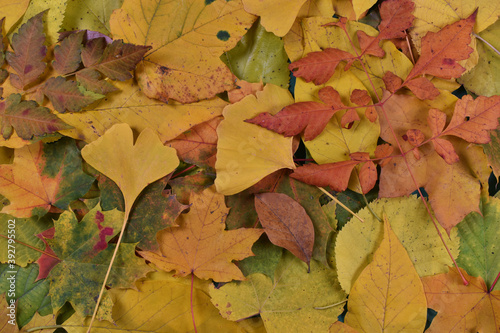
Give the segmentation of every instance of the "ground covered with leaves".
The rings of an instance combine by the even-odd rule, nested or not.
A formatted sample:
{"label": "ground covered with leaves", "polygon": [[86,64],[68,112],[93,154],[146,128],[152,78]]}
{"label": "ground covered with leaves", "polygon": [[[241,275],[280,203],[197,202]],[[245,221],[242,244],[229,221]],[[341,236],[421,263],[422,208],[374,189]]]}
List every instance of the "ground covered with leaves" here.
{"label": "ground covered with leaves", "polygon": [[82,0],[1,0],[0,78],[2,98],[0,102],[0,331],[5,332],[424,332],[500,332],[500,194],[497,180],[500,175],[500,3],[494,1],[422,0],[188,0],[184,1],[114,0],[101,2]]}

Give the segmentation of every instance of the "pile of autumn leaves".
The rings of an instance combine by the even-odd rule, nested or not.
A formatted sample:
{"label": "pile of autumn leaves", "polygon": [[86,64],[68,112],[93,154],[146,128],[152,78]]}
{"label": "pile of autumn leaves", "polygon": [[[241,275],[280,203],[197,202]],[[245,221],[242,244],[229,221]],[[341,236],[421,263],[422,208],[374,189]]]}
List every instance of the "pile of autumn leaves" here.
{"label": "pile of autumn leaves", "polygon": [[[429,307],[438,312],[428,331],[459,330],[500,331],[500,294],[495,285],[499,267],[496,261],[500,199],[480,197],[490,172],[487,159],[479,145],[488,143],[500,116],[500,96],[458,99],[444,89],[447,80],[460,77],[465,70],[459,63],[468,60],[476,12],[420,39],[420,57],[412,65],[405,32],[412,27],[414,2],[390,0],[381,3],[378,31],[346,19],[317,18],[312,24],[325,35],[307,36],[307,23],[302,38],[314,38],[320,51],[309,50],[289,67],[297,78],[294,101],[287,91],[269,83],[263,87],[242,84],[245,98],[240,102],[209,101],[210,107],[224,107],[224,120],[211,116],[204,127],[196,127],[168,143],[152,128],[143,129],[135,140],[130,124],[124,123],[98,129],[99,118],[81,118],[86,127],[76,136],[90,143],[77,147],[74,140],[60,135],[71,128],[64,121],[98,101],[112,101],[117,87],[126,90],[133,69],[139,64],[139,83],[147,96],[169,100],[161,91],[169,86],[158,79],[176,72],[152,62],[163,45],[138,46],[88,31],[62,34],[49,67],[41,13],[29,20],[13,35],[3,71],[5,100],[0,103],[3,139],[15,148],[13,162],[0,165],[0,192],[10,203],[3,208],[1,221],[15,218],[24,243],[44,248],[40,257],[18,245],[17,281],[28,281],[35,294],[19,287],[17,322],[26,327],[56,325],[55,313],[66,319],[73,310],[67,310],[67,301],[76,312],[61,325],[69,332],[84,332],[97,305],[99,310],[93,328],[129,331],[299,331],[424,331]],[[318,185],[341,192],[349,188],[365,195],[378,184],[380,199],[362,210],[338,232],[334,213],[343,210],[332,202],[320,206]],[[179,158],[187,162],[216,168],[216,180],[205,172],[170,179],[179,165]],[[332,133],[348,146],[341,160],[333,163],[321,159],[331,152],[325,133]],[[300,134],[316,163],[296,167],[292,158]],[[118,109],[137,97],[139,119],[148,100],[138,90],[118,103]],[[115,248],[118,252],[100,304],[95,304]],[[428,193],[428,201],[406,196],[422,187]],[[207,142],[205,131],[218,134],[218,142]],[[210,151],[197,146],[216,145],[216,159]],[[228,31],[218,30],[217,39],[230,38]],[[345,324],[336,320],[346,308]],[[222,4],[205,1],[206,9]],[[193,93],[191,86],[184,97],[188,102]],[[10,270],[2,264],[1,278]],[[447,270],[459,254],[458,265]],[[408,53],[406,58],[393,45]],[[107,243],[118,236],[120,243]],[[385,143],[376,146],[379,136]],[[182,113],[189,123],[189,112]]]}

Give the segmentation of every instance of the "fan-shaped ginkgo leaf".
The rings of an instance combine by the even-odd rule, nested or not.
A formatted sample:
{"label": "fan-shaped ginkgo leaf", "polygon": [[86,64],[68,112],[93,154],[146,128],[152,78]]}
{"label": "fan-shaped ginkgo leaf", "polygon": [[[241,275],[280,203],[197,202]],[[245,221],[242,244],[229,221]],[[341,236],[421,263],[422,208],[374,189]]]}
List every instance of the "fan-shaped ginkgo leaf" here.
{"label": "fan-shaped ginkgo leaf", "polygon": [[348,311],[345,319],[345,323],[360,331],[367,332],[422,332],[425,327],[427,315],[427,307],[425,294],[419,277],[408,254],[392,230],[387,219],[384,215],[384,237],[373,257],[373,261],[364,269],[356,280],[349,294]]}
{"label": "fan-shaped ginkgo leaf", "polygon": [[211,187],[198,194],[192,192],[190,201],[192,206],[188,213],[180,216],[178,220],[179,226],[167,228],[157,233],[157,240],[160,246],[161,255],[152,252],[140,251],[141,256],[150,261],[160,268],[166,271],[176,270],[178,276],[185,276],[189,274],[193,274],[202,279],[212,279],[218,282],[227,282],[234,279],[243,280],[244,277],[232,260],[241,260],[252,255],[251,246],[263,234],[263,229],[247,229],[225,230],[225,217],[228,211],[224,202],[224,196],[215,192],[215,188]]}
{"label": "fan-shaped ginkgo leaf", "polygon": [[244,121],[262,112],[267,112],[271,114],[276,114],[285,106],[293,103],[293,99],[287,90],[268,83],[262,92],[257,92],[256,97],[252,95],[246,97],[239,102],[226,107],[224,111],[224,119],[217,128],[218,137],[216,166],[217,176],[215,183],[218,192],[228,195],[240,192],[256,183],[269,174],[281,168],[295,169],[295,165],[293,161],[292,144],[292,137],[285,138],[281,135],[267,130]]}
{"label": "fan-shaped ginkgo leaf", "polygon": [[150,183],[175,170],[179,163],[175,149],[163,146],[157,135],[151,129],[147,128],[139,135],[134,145],[133,132],[127,124],[117,124],[107,131],[102,137],[82,148],[82,157],[92,166],[115,182],[122,192],[125,202],[125,211],[128,216],[133,203],[142,190]]}

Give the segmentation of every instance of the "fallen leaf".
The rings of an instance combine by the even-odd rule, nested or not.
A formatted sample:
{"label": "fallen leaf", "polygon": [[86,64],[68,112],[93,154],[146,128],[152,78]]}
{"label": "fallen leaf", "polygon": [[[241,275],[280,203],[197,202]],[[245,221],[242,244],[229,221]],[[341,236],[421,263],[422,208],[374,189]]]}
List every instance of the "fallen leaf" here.
{"label": "fallen leaf", "polygon": [[186,105],[173,102],[167,104],[148,99],[137,85],[130,81],[122,82],[118,81],[113,84],[121,91],[118,93],[109,95],[91,109],[76,113],[57,114],[64,122],[74,127],[74,129],[62,131],[62,134],[89,142],[96,140],[115,124],[126,123],[135,131],[141,132],[147,128],[153,129],[158,135],[161,141],[165,142],[173,139],[197,124],[202,123],[222,114],[223,108],[228,104],[219,98]]}
{"label": "fallen leaf", "polygon": [[3,138],[6,140],[13,137],[13,128],[19,137],[25,140],[29,140],[36,136],[40,136],[53,133],[57,131],[72,128],[55,115],[51,113],[49,109],[42,106],[38,106],[36,102],[32,101],[23,101],[20,94],[10,94],[5,101],[0,102],[0,117],[2,118],[1,131]]}
{"label": "fallen leaf", "polygon": [[208,166],[215,169],[217,146],[217,142],[218,138],[217,133],[217,128],[223,117],[216,117],[208,121],[197,125],[196,125],[173,140],[165,142],[165,145],[176,149],[178,155],[180,159],[187,163],[202,166]]}
{"label": "fallen leaf", "polygon": [[[114,37],[122,39],[129,43],[150,45],[154,48],[137,67],[136,76],[140,86],[148,97],[167,102],[170,98],[183,103],[189,103],[204,99],[211,98],[233,86],[232,75],[229,69],[219,58],[221,54],[232,49],[255,20],[254,16],[245,12],[240,1],[230,1],[220,0],[203,2],[192,0],[185,2],[160,2],[141,7],[137,0],[125,0],[121,8],[114,11],[110,20],[111,31]],[[190,50],[186,57],[179,57],[178,54],[184,53],[186,49]],[[145,33],[137,34],[137,30]]]}
{"label": "fallen leaf", "polygon": [[77,70],[81,62],[81,52],[83,48],[83,39],[86,31],[81,31],[70,35],[66,38],[64,38],[60,44],[55,46],[54,51],[54,56],[55,60],[52,64],[53,68],[61,75],[71,73]]}
{"label": "fallen leaf", "polygon": [[245,120],[265,111],[271,114],[275,114],[285,106],[293,102],[290,93],[284,89],[268,83],[262,92],[257,92],[256,97],[252,95],[246,97],[238,103],[227,106],[224,110],[224,119],[217,128],[218,139],[216,168],[217,176],[215,183],[218,192],[228,196],[240,192],[256,183],[267,175],[281,168],[287,168],[294,169],[292,146],[292,138],[285,138],[280,135],[246,122]]}
{"label": "fallen leaf", "polygon": [[496,332],[500,330],[499,324],[500,320],[500,291],[496,290],[489,293],[486,285],[481,277],[476,278],[468,275],[463,269],[462,274],[469,283],[466,287],[456,268],[450,268],[448,273],[423,278],[422,281],[426,295],[428,306],[438,312],[427,332],[441,332],[452,329],[457,331]]}
{"label": "fallen leaf", "polygon": [[288,68],[288,58],[285,52],[282,39],[267,30],[260,24],[261,20],[256,22],[241,39],[234,48],[224,53],[221,58],[239,79],[256,83],[260,82],[273,84],[287,89],[290,76]]}
{"label": "fallen leaf", "polygon": [[80,111],[85,107],[105,97],[104,95],[98,94],[91,91],[86,91],[83,87],[79,86],[77,82],[72,80],[66,80],[65,78],[58,76],[60,77],[53,77],[46,81],[46,82],[42,89],[43,94],[47,96],[51,102],[53,106],[58,112],[63,113],[67,111],[72,112],[76,112]]}
{"label": "fallen leaf", "polygon": [[[120,8],[123,2],[122,0],[108,0],[104,2],[93,0],[78,0],[72,1],[66,3],[64,19],[61,26],[61,30],[66,31],[79,30],[83,30],[85,29],[100,32],[107,35],[111,35],[109,24],[109,20],[113,10]],[[82,10],[82,8],[86,8],[86,10]]]}
{"label": "fallen leaf", "polygon": [[285,0],[273,1],[243,0],[244,8],[247,12],[261,17],[261,24],[266,30],[275,34],[276,36],[281,37],[285,36],[290,29],[296,18],[301,8],[306,1],[307,0],[297,0],[289,1]]}
{"label": "fallen leaf", "polygon": [[[35,262],[40,256],[40,251],[43,251],[44,247],[43,242],[35,235],[51,227],[52,225],[51,221],[46,218],[38,218],[35,216],[26,219],[18,218],[5,214],[0,214],[0,234],[6,237],[10,236],[8,226],[14,222],[15,228],[15,241],[19,243],[13,243],[6,238],[0,238],[0,246],[7,250],[0,253],[0,262],[4,263],[8,263],[10,259],[8,255],[12,251],[7,251],[8,249],[13,250],[15,257],[15,264],[25,268],[30,263]],[[20,246],[20,243],[26,244],[29,246]]]}
{"label": "fallen leaf", "polygon": [[330,325],[337,320],[337,316],[342,312],[345,295],[337,284],[334,271],[314,261],[311,261],[311,270],[308,274],[306,264],[290,254],[285,253],[276,270],[273,280],[262,274],[258,273],[250,275],[245,281],[228,283],[218,289],[210,287],[211,302],[219,309],[221,316],[232,321],[236,321],[256,315],[260,315],[268,333],[282,332],[283,327],[292,327],[296,332],[307,331],[321,332],[327,330]]}
{"label": "fallen leaf", "polygon": [[226,282],[236,279],[241,280],[245,278],[239,269],[231,261],[245,258],[252,255],[251,246],[264,232],[260,229],[242,229],[225,231],[225,216],[228,210],[224,203],[224,196],[216,192],[211,186],[200,194],[192,193],[190,201],[192,205],[188,213],[180,216],[178,220],[179,226],[167,228],[157,233],[157,240],[160,246],[161,255],[152,252],[140,251],[140,255],[160,268],[165,271],[176,270],[178,276],[185,276],[192,274],[202,279],[212,279],[218,282]]}
{"label": "fallen leaf", "polygon": [[[51,285],[51,304],[56,309],[62,307],[66,301],[70,302],[75,310],[82,316],[91,315],[96,305],[97,297],[112,255],[116,245],[107,242],[119,233],[123,220],[123,213],[116,210],[103,212],[97,204],[79,223],[73,212],[66,211],[60,215],[59,219],[54,221],[55,229],[54,239],[48,239],[47,242],[60,259],[60,263],[53,268],[47,278]],[[126,244],[122,243],[107,282],[107,286],[118,288],[129,288],[135,280],[144,276],[150,269],[143,260],[135,256],[135,244]],[[101,303],[101,308],[109,309],[107,304]]]}
{"label": "fallen leaf", "polygon": [[[428,213],[420,198],[412,196],[399,198],[380,199],[369,204],[371,209],[380,217],[385,213],[391,224],[392,229],[405,248],[419,276],[427,276],[446,272],[448,266],[453,264],[449,255],[436,232],[434,225],[429,220]],[[374,253],[382,240],[383,234],[383,226],[366,207],[356,213],[365,221],[362,222],[356,219],[352,220],[342,228],[337,237],[335,247],[335,257],[330,259],[335,261],[339,276],[339,280],[344,290],[348,293],[359,275],[370,261]],[[459,252],[459,241],[457,230],[453,229],[450,235],[450,239],[446,239],[446,243],[452,255],[456,258]],[[441,234],[445,230],[439,227]],[[351,244],[356,244],[355,248]]]}
{"label": "fallen leaf", "polygon": [[489,164],[493,170],[493,172],[498,179],[500,176],[500,128],[494,131],[490,131],[491,142],[482,146],[488,159]]}
{"label": "fallen leaf", "polygon": [[[457,264],[473,276],[480,277],[485,281],[488,290],[491,288],[500,269],[500,260],[498,260],[498,244],[497,240],[500,234],[500,229],[497,222],[500,220],[500,199],[490,197],[482,200],[481,209],[481,215],[474,212],[466,216],[464,220],[457,225],[458,233],[460,237],[460,254],[457,260]],[[500,290],[500,285],[496,284],[494,290]]]}
{"label": "fallen leaf", "polygon": [[67,0],[40,0],[36,1],[30,1],[23,18],[21,24],[26,23],[31,18],[44,11],[43,20],[43,24],[44,28],[42,30],[47,34],[47,45],[52,45],[57,42],[61,25],[63,21],[66,7]]}
{"label": "fallen leaf", "polygon": [[422,284],[410,258],[395,234],[392,230],[387,217],[384,214],[384,237],[378,248],[374,253],[372,262],[364,269],[356,280],[349,294],[348,311],[345,318],[345,323],[360,331],[368,332],[384,332],[395,331],[422,332],[425,327],[427,315],[427,304]]}
{"label": "fallen leaf", "polygon": [[39,142],[16,150],[13,163],[0,165],[0,193],[9,199],[10,205],[4,206],[1,212],[21,218],[36,215],[43,216],[53,206],[63,209],[67,208],[70,202],[79,198],[87,192],[94,179],[82,171],[82,162],[74,140],[66,138],[51,144],[46,144]]}
{"label": "fallen leaf", "polygon": [[42,61],[45,57],[47,49],[44,45],[45,41],[45,35],[43,32],[43,26],[42,17],[45,11],[28,20],[19,30],[19,32],[13,35],[11,45],[14,52],[7,52],[6,58],[10,66],[14,69],[17,74],[10,74],[11,82],[16,88],[21,89],[34,81],[45,71],[46,63]]}
{"label": "fallen leaf", "polygon": [[288,250],[304,262],[310,267],[314,242],[314,229],[313,224],[303,207],[287,195],[279,193],[263,193],[255,195],[255,208],[258,214],[261,225],[272,243]]}
{"label": "fallen leaf", "polygon": [[30,2],[29,0],[20,0],[18,1],[5,1],[0,4],[0,9],[1,7],[2,12],[9,13],[5,19],[5,23],[4,27],[6,32],[9,32],[11,29],[19,20],[24,14]]}
{"label": "fallen leaf", "polygon": [[245,97],[250,94],[255,95],[257,91],[263,91],[263,82],[255,83],[250,83],[246,81],[240,80],[235,81],[237,88],[228,91],[228,99],[231,104],[233,104],[241,100]]}
{"label": "fallen leaf", "polygon": [[163,146],[158,137],[151,129],[147,128],[141,132],[134,145],[133,132],[127,124],[116,124],[99,139],[85,146],[82,150],[82,157],[92,166],[115,182],[122,192],[125,203],[125,213],[128,217],[133,204],[140,193],[148,184],[175,170],[179,163],[175,149]]}

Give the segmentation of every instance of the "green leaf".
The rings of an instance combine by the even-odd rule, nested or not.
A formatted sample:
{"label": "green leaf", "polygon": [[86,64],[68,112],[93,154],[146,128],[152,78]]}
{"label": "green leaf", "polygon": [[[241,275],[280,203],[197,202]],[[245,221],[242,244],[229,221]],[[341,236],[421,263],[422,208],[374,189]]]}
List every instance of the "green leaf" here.
{"label": "green leaf", "polygon": [[104,1],[96,0],[76,0],[74,1],[68,1],[64,15],[64,19],[62,23],[61,29],[67,31],[89,29],[87,30],[97,31],[107,35],[111,35],[109,28],[109,19],[112,12],[114,10],[121,7],[123,0],[108,0]]}
{"label": "green leaf", "polygon": [[[47,278],[51,284],[52,303],[54,308],[58,309],[68,300],[78,313],[83,316],[91,315],[95,307],[97,298],[114,249],[114,245],[106,243],[118,233],[123,222],[123,213],[116,210],[103,212],[98,205],[88,212],[80,223],[73,212],[65,211],[54,223],[56,228],[54,238],[46,240],[52,249],[62,261],[54,267]],[[114,263],[107,285],[113,288],[125,288],[132,287],[135,280],[145,275],[150,269],[141,259],[135,256],[135,244],[128,244],[122,243]],[[100,304],[106,309],[107,304]]]}
{"label": "green leaf", "polygon": [[117,80],[124,81],[133,77],[130,71],[134,69],[137,64],[143,57],[146,52],[152,48],[149,46],[143,46],[125,43],[121,40],[115,40],[112,44],[108,45],[105,50],[101,60],[96,64],[92,66],[112,80]]}
{"label": "green leaf", "polygon": [[56,45],[54,49],[54,56],[55,60],[52,64],[53,68],[61,75],[67,74],[73,72],[78,69],[81,62],[81,53],[83,46],[82,44],[85,31],[79,31],[81,32],[74,33],[65,38],[61,41],[60,45]]}
{"label": "green leaf", "polygon": [[[45,247],[43,241],[39,238],[36,235],[52,227],[52,222],[46,218],[39,219],[35,216],[26,219],[20,218],[16,218],[6,214],[0,214],[0,234],[8,237],[12,235],[12,231],[9,233],[10,230],[14,230],[15,239],[17,243],[10,244],[7,239],[0,237],[0,248],[5,249],[6,250],[0,252],[0,262],[7,263],[9,259],[7,249],[14,249],[15,263],[21,267],[25,267],[30,263],[35,262],[40,256]],[[15,226],[9,229],[9,225]]]}
{"label": "green leaf", "polygon": [[[168,190],[164,190],[168,179],[166,177],[154,182],[146,187],[135,202],[130,215],[128,225],[123,237],[123,242],[128,243],[138,243],[138,247],[142,250],[153,251],[158,251],[159,249],[156,239],[156,233],[162,229],[175,225],[175,220],[183,211],[189,207],[178,202],[176,196],[170,194]],[[100,175],[99,180],[99,186],[101,190],[102,206],[104,210],[110,210],[116,208],[121,211],[125,210],[123,196],[120,190],[116,184],[104,175]]]}
{"label": "green leaf", "polygon": [[43,60],[48,49],[44,46],[45,38],[42,19],[45,11],[28,20],[19,30],[19,32],[13,35],[11,45],[14,52],[7,52],[6,58],[9,64],[17,74],[11,74],[11,81],[12,85],[19,89],[23,89],[27,85],[36,80],[45,70],[46,64]]}
{"label": "green leaf", "polygon": [[263,26],[259,23],[255,23],[232,50],[225,52],[221,58],[238,78],[250,82],[258,82],[271,83],[287,89],[289,80],[288,57],[284,49],[283,43],[282,39],[270,32],[267,32]]}
{"label": "green leaf", "polygon": [[1,131],[4,139],[10,138],[14,129],[19,137],[26,140],[30,140],[35,136],[40,136],[53,133],[61,130],[73,128],[64,122],[55,115],[51,113],[48,108],[40,106],[34,101],[21,101],[21,94],[10,94],[6,100],[0,103],[0,116],[2,120]]}
{"label": "green leaf", "polygon": [[282,256],[283,250],[282,248],[271,243],[267,237],[268,236],[262,236],[252,247],[252,252],[256,255],[244,259],[237,263],[238,267],[242,271],[243,275],[248,276],[255,273],[261,273],[273,279],[275,270]]}
{"label": "green leaf", "polygon": [[[481,208],[482,216],[474,211],[466,216],[464,220],[457,225],[458,233],[460,237],[460,254],[457,260],[458,265],[466,270],[470,275],[483,278],[487,285],[488,291],[500,271],[500,247],[499,243],[500,235],[500,199],[493,197],[488,198],[483,198]],[[496,283],[494,290],[500,290],[500,285]]]}
{"label": "green leaf", "polygon": [[15,150],[13,164],[0,164],[0,193],[9,200],[10,204],[4,207],[1,212],[18,217],[29,217],[33,215],[45,215],[52,205],[65,210],[70,202],[83,196],[89,190],[94,178],[82,172],[82,161],[74,140],[68,138],[64,138],[54,143],[46,144],[41,141]]}
{"label": "green leaf", "polygon": [[75,112],[81,111],[84,107],[89,105],[96,101],[105,97],[104,95],[98,94],[90,91],[86,91],[84,88],[79,86],[76,81],[68,80],[68,82],[65,78],[58,76],[60,77],[53,77],[48,80],[42,89],[43,93],[47,96],[52,103],[54,107],[58,112],[63,113],[66,111]]}
{"label": "green leaf", "polygon": [[[40,280],[36,281],[38,274],[38,265],[31,264],[24,268],[15,265],[13,269],[6,264],[0,264],[0,294],[5,292],[8,299],[17,299],[17,307],[16,319],[19,326],[22,327],[29,323],[36,312],[43,316],[48,315],[52,313],[52,309],[49,292],[49,281],[45,280]],[[14,287],[15,296],[11,297],[10,284],[11,281],[15,281],[15,289]],[[7,279],[13,277],[15,278],[10,280]]]}
{"label": "green leaf", "polygon": [[[218,289],[211,287],[210,292],[213,304],[217,307],[224,318],[235,321],[260,314],[268,333],[283,332],[284,327],[292,328],[296,332],[326,332],[331,324],[336,321],[338,315],[343,311],[343,302],[346,296],[338,284],[335,272],[313,260],[311,262],[311,272],[307,274],[307,265],[286,251],[274,274],[274,281],[262,274],[258,273],[248,276],[246,281],[228,283]],[[318,309],[318,307],[324,307],[339,303],[335,306],[324,309]]]}

